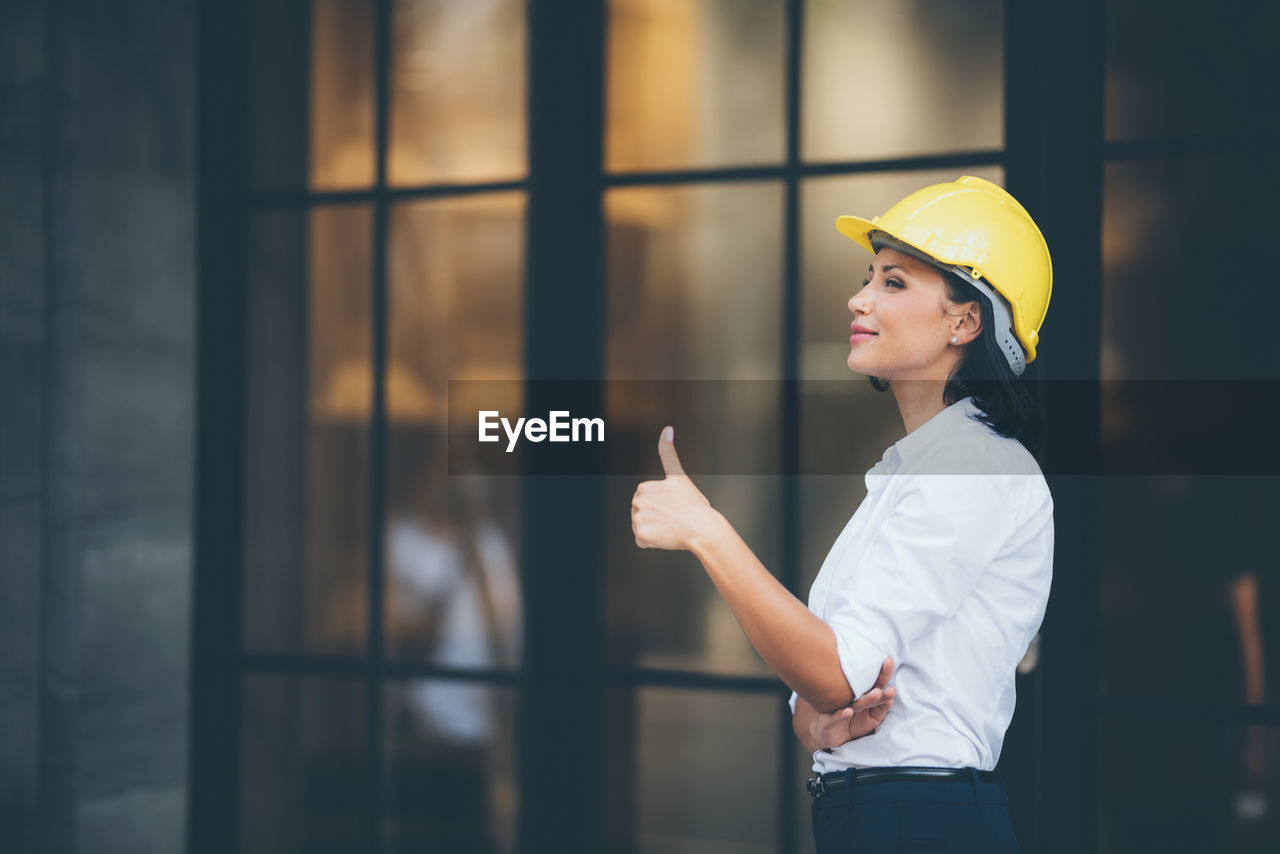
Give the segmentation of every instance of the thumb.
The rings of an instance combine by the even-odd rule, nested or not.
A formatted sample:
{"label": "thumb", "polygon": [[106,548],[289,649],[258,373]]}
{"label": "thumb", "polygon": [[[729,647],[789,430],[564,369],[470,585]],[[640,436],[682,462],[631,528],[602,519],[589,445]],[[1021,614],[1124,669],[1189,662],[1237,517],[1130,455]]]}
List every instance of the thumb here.
{"label": "thumb", "polygon": [[662,433],[659,441],[658,450],[666,476],[678,476],[686,474],[679,461],[673,442],[674,428],[668,425]]}

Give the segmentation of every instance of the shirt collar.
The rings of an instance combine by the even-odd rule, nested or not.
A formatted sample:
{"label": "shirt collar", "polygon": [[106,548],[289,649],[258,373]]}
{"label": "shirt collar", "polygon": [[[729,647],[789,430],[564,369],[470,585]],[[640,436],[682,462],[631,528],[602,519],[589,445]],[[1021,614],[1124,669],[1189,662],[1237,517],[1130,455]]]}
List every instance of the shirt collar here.
{"label": "shirt collar", "polygon": [[964,426],[970,419],[972,415],[981,411],[970,395],[951,405],[947,406],[887,449],[883,460],[888,467],[895,469],[903,462],[909,462],[939,437]]}

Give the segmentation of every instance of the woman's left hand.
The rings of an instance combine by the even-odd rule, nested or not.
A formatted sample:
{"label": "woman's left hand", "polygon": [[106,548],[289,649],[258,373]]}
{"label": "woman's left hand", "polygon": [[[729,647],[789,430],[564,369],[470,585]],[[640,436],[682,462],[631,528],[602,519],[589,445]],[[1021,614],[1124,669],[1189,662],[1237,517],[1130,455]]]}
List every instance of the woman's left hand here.
{"label": "woman's left hand", "polygon": [[886,658],[882,665],[882,669],[874,686],[849,705],[831,714],[818,713],[810,725],[810,737],[822,749],[832,749],[850,741],[876,732],[892,707],[896,696],[896,687],[889,685],[894,669],[892,658]]}
{"label": "woman's left hand", "polygon": [[633,531],[638,547],[673,550],[690,549],[695,537],[706,532],[720,520],[719,514],[683,471],[673,444],[673,428],[667,427],[660,436],[658,449],[666,476],[664,480],[646,481],[639,484],[633,497],[631,514]]}

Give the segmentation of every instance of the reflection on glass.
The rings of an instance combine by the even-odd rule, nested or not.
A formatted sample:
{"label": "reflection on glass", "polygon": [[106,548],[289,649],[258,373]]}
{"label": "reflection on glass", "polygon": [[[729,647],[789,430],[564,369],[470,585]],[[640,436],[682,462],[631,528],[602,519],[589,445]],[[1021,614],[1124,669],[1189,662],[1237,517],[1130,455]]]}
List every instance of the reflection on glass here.
{"label": "reflection on glass", "polygon": [[784,4],[766,0],[609,0],[606,168],[612,171],[713,166],[780,162],[785,157],[784,58]]}
{"label": "reflection on glass", "polygon": [[306,677],[246,676],[243,685],[240,736],[240,851],[246,854],[283,854],[358,850],[363,841],[366,787],[364,686],[357,680]]}
{"label": "reflection on glass", "polygon": [[367,621],[366,577],[367,453],[372,394],[370,331],[371,210],[361,207],[319,208],[308,214],[263,214],[251,220],[248,334],[247,442],[245,468],[245,566],[243,598],[245,645],[252,650],[358,652],[364,647]]}
{"label": "reflection on glass", "polygon": [[[718,380],[693,386],[657,382],[641,390],[622,382],[606,385],[606,419],[613,437],[654,449],[652,458],[637,462],[661,470],[655,455],[658,432],[673,421],[681,456],[702,468],[726,474],[699,478],[698,486],[741,533],[765,565],[776,571],[776,484],[768,478],[740,473],[758,471],[779,453],[779,408],[777,384],[744,382],[777,378],[780,358],[782,191],[773,183],[702,187],[618,189],[607,194],[609,307],[607,378],[618,380]],[[627,512],[636,481],[620,479],[611,485],[611,506],[623,511],[610,516],[608,602],[609,655],[613,662],[768,673],[726,606],[702,572],[678,555],[637,549]]]}
{"label": "reflection on glass", "polygon": [[312,0],[312,74],[310,102],[311,146],[311,185],[315,188],[338,188],[370,186],[375,180],[375,160],[373,147],[374,97],[372,44],[372,6],[362,0]]}
{"label": "reflection on glass", "polygon": [[606,194],[609,305],[608,374],[609,379],[772,379],[778,377],[782,296],[782,185],[773,182],[686,187],[620,188]]}
{"label": "reflection on glass", "polygon": [[374,124],[374,77],[372,39],[373,5],[359,0],[280,0],[251,4],[249,75],[250,183],[257,189],[344,189],[370,186],[375,179]]}
{"label": "reflection on glass", "polygon": [[507,688],[464,680],[423,679],[390,686],[386,692],[385,756],[384,849],[390,852],[451,851],[484,854],[514,851],[518,798],[514,735],[516,728],[515,692]]}
{"label": "reflection on glass", "polygon": [[1192,704],[1172,714],[1162,706],[1148,714],[1103,716],[1101,728],[1101,772],[1100,851],[1104,854],[1126,854],[1137,851],[1159,851],[1174,854],[1262,854],[1273,851],[1280,834],[1280,728],[1224,723],[1209,710]]}
{"label": "reflection on glass", "polygon": [[1215,707],[1280,701],[1280,652],[1276,629],[1280,624],[1280,573],[1276,572],[1275,520],[1280,517],[1280,478],[1255,476],[1202,476],[1168,475],[1157,477],[1106,477],[1101,480],[1101,612],[1102,668],[1099,685],[1104,696],[1162,698],[1185,703],[1189,684],[1204,676],[1212,684],[1210,704]]}
{"label": "reflection on glass", "polygon": [[949,151],[1002,148],[1003,144],[1003,4],[998,0],[950,0],[926,4],[884,2],[880,0],[807,0],[805,7],[801,152],[806,160],[880,159]]}
{"label": "reflection on glass", "polygon": [[779,779],[776,744],[779,708],[786,709],[785,697],[656,688],[614,689],[604,693],[605,719],[613,722],[608,729],[608,743],[598,749],[605,762],[604,779],[631,782],[607,786],[602,794],[606,840],[601,849],[659,854],[676,851],[698,854],[717,852],[772,852],[776,850],[776,808]]}
{"label": "reflection on glass", "polygon": [[[388,647],[392,654],[450,666],[476,668],[513,667],[518,664],[522,617],[516,561],[519,539],[518,480],[494,477],[455,455],[455,470],[449,470],[446,406],[465,407],[467,402],[449,399],[449,379],[519,380],[523,378],[523,259],[524,197],[517,193],[403,204],[392,210],[389,267],[389,353],[386,380],[388,438],[385,607]],[[511,399],[486,399],[475,406],[509,413],[521,410],[520,382],[490,384],[484,391],[510,391]],[[456,449],[470,447],[466,441],[453,443]]]}
{"label": "reflection on glass", "polygon": [[[1234,111],[1223,113],[1223,100],[1248,77],[1246,52],[1241,50],[1239,33],[1249,25],[1236,14],[1206,14],[1197,6],[1179,10],[1168,0],[1107,0],[1106,6],[1106,136],[1108,140],[1176,136],[1212,130],[1221,123],[1224,114],[1232,115],[1232,123],[1240,120]],[[1261,9],[1269,4],[1256,4]]]}
{"label": "reflection on glass", "polygon": [[[835,219],[844,213],[873,218],[910,193],[931,184],[954,180],[960,173],[948,170],[844,176],[806,180],[801,188],[802,318],[800,365],[804,383],[801,404],[801,453],[805,471],[822,471],[827,460],[834,470],[866,471],[879,460],[885,449],[904,435],[906,430],[891,392],[877,393],[865,375],[853,373],[847,365],[849,325],[853,318],[847,303],[860,287],[873,256],[836,230]],[[821,562],[867,492],[863,478],[814,476],[803,478],[801,586],[797,594],[805,601]],[[997,167],[968,167],[965,172],[1003,185],[1003,170]]]}
{"label": "reflection on glass", "polygon": [[386,598],[387,632],[393,653],[452,667],[488,669],[518,667],[522,634],[522,610],[515,547],[507,531],[512,522],[512,504],[518,497],[509,479],[495,480],[476,474],[449,474],[443,434],[430,429],[400,432],[392,441],[393,466],[389,474],[389,518],[387,524],[388,592]]}
{"label": "reflection on glass", "polygon": [[445,4],[428,0],[395,0],[391,79],[390,147],[388,165],[389,182],[399,185],[521,178],[526,173],[526,48],[525,3],[514,0],[472,0]]}
{"label": "reflection on glass", "polygon": [[1104,277],[1102,379],[1181,379],[1274,378],[1280,375],[1280,365],[1270,327],[1275,288],[1237,248],[1249,245],[1248,229],[1260,224],[1250,216],[1248,183],[1238,167],[1216,156],[1112,162],[1105,169],[1103,236]]}

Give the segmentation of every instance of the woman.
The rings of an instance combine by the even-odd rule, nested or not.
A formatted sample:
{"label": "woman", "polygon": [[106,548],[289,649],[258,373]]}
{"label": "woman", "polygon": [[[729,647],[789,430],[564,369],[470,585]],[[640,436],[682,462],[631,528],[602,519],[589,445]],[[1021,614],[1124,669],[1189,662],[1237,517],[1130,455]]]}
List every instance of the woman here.
{"label": "woman", "polygon": [[667,478],[640,484],[632,501],[633,530],[640,547],[690,550],[698,557],[764,661],[791,687],[794,730],[814,756],[813,821],[818,852],[926,850],[1018,851],[995,766],[1013,710],[1015,669],[1042,621],[1049,591],[1053,545],[1052,500],[1036,460],[1039,426],[1020,374],[1033,359],[1051,288],[1051,262],[1042,235],[1024,209],[1002,187],[966,176],[912,193],[876,220],[840,216],[837,229],[875,254],[863,287],[851,299],[850,370],[868,375],[876,389],[893,391],[907,432],[866,475],[867,495],[828,554],[811,588],[808,608],[781,585],[682,471],[668,426],[658,444]]}

